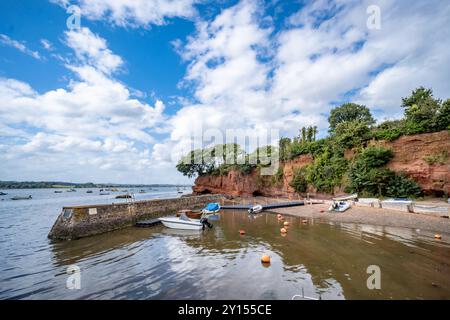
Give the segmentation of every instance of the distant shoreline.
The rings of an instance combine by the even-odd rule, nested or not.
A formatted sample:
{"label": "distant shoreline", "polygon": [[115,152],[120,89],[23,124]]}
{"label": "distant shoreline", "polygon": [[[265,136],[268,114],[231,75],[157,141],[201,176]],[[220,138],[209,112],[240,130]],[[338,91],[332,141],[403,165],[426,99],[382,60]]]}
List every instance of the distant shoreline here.
{"label": "distant shoreline", "polygon": [[76,189],[81,188],[147,188],[170,187],[190,187],[193,185],[181,184],[122,184],[100,183],[76,183],[53,181],[25,181],[21,182],[17,181],[0,181],[0,189],[68,189],[72,188]]}

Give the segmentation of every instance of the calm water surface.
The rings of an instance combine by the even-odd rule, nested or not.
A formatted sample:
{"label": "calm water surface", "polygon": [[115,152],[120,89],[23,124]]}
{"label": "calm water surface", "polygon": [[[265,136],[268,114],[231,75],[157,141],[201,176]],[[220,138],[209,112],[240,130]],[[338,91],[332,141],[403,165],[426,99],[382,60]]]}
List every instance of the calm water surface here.
{"label": "calm water surface", "polygon": [[[333,224],[311,219],[308,224],[302,224],[300,219],[287,217],[291,224],[287,236],[282,236],[279,231],[281,225],[273,214],[267,213],[249,217],[245,212],[222,212],[213,229],[204,232],[174,231],[161,226],[141,229],[133,227],[105,234],[72,241],[49,241],[47,235],[62,206],[79,204],[120,202],[112,198],[119,193],[113,193],[109,196],[100,196],[95,188],[93,194],[87,194],[82,189],[72,193],[53,194],[53,190],[6,190],[7,194],[0,203],[0,299],[281,299],[291,299],[293,295],[304,293],[306,296],[325,299],[450,299],[450,252],[449,235],[444,235],[441,241],[434,240],[433,234],[418,230],[347,224]],[[67,267],[74,264],[81,268],[81,290],[66,290]],[[366,285],[368,275],[365,271],[369,265],[378,265],[381,270],[381,290],[369,290]],[[136,196],[141,199],[179,196],[175,188],[160,188]],[[271,255],[271,266],[264,266],[259,262],[263,253]],[[33,200],[11,201],[10,196],[33,195]],[[239,236],[239,228],[246,231],[246,236]]]}

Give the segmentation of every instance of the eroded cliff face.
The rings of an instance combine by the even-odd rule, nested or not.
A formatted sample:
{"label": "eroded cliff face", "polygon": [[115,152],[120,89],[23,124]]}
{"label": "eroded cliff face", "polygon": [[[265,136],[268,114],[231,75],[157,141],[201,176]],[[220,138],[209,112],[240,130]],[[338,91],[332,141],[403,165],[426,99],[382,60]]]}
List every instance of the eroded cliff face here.
{"label": "eroded cliff face", "polygon": [[[444,159],[438,156],[447,153],[450,157],[450,132],[446,130],[440,132],[409,136],[403,136],[392,142],[381,142],[380,144],[390,148],[394,151],[394,158],[388,163],[387,167],[398,172],[404,172],[420,185],[425,194],[438,195],[450,194],[450,158]],[[437,158],[437,163],[429,163],[431,158]]]}
{"label": "eroded cliff face", "polygon": [[[446,152],[450,155],[450,132],[446,131],[409,136],[403,136],[393,142],[383,141],[375,141],[371,144],[378,144],[394,150],[394,158],[388,163],[387,167],[397,172],[404,172],[420,185],[425,194],[438,195],[450,194],[450,160],[438,156]],[[233,170],[225,176],[201,176],[196,179],[193,189],[195,194],[214,193],[219,193],[231,196],[246,196],[255,195],[296,197],[296,193],[289,184],[292,179],[294,169],[299,168],[311,163],[314,159],[309,155],[302,155],[294,159],[286,162],[281,165],[283,172],[283,176],[280,180],[273,176],[260,176],[258,172],[253,172],[247,176]],[[315,193],[314,189],[310,187],[309,192],[314,197],[326,197],[327,195]],[[346,159],[351,159],[355,153],[349,150],[345,154]],[[437,158],[438,162],[429,161],[432,157]],[[343,193],[342,190],[336,189],[335,194]]]}

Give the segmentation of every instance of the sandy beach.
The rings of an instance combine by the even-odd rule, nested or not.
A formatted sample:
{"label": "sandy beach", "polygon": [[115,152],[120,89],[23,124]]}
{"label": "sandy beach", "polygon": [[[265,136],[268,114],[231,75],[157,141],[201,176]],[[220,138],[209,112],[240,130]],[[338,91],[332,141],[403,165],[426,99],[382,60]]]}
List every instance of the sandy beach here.
{"label": "sandy beach", "polygon": [[[328,221],[347,223],[367,224],[391,227],[400,227],[424,230],[432,232],[450,234],[450,219],[425,214],[411,213],[401,211],[378,208],[353,206],[350,209],[343,213],[328,212],[331,201],[324,201],[324,203],[316,204],[308,204],[304,206],[273,209],[271,212],[307,218],[316,218]],[[276,199],[260,197],[252,199],[242,199],[240,203],[264,203],[289,201],[289,199]],[[418,201],[417,204],[447,206],[450,210],[450,205],[442,201]]]}

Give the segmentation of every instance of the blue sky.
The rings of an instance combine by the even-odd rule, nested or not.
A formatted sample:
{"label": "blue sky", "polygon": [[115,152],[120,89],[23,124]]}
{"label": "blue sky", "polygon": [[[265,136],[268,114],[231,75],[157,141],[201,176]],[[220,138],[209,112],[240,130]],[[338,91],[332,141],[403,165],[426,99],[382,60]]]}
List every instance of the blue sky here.
{"label": "blue sky", "polygon": [[[421,85],[433,88],[437,97],[448,98],[450,66],[449,30],[450,4],[446,1],[291,1],[230,1],[162,0],[129,2],[124,0],[26,0],[0,2],[0,176],[2,180],[55,180],[135,183],[187,182],[174,168],[176,162],[190,147],[193,140],[202,140],[196,131],[239,129],[255,134],[272,128],[284,136],[293,136],[304,125],[318,125],[321,137],[327,133],[327,115],[332,107],[349,100],[367,105],[379,120],[398,118],[402,113],[400,99]],[[81,8],[81,28],[69,30],[65,22],[70,15],[66,10],[72,4]],[[368,28],[371,4],[380,9],[380,28]]]}

